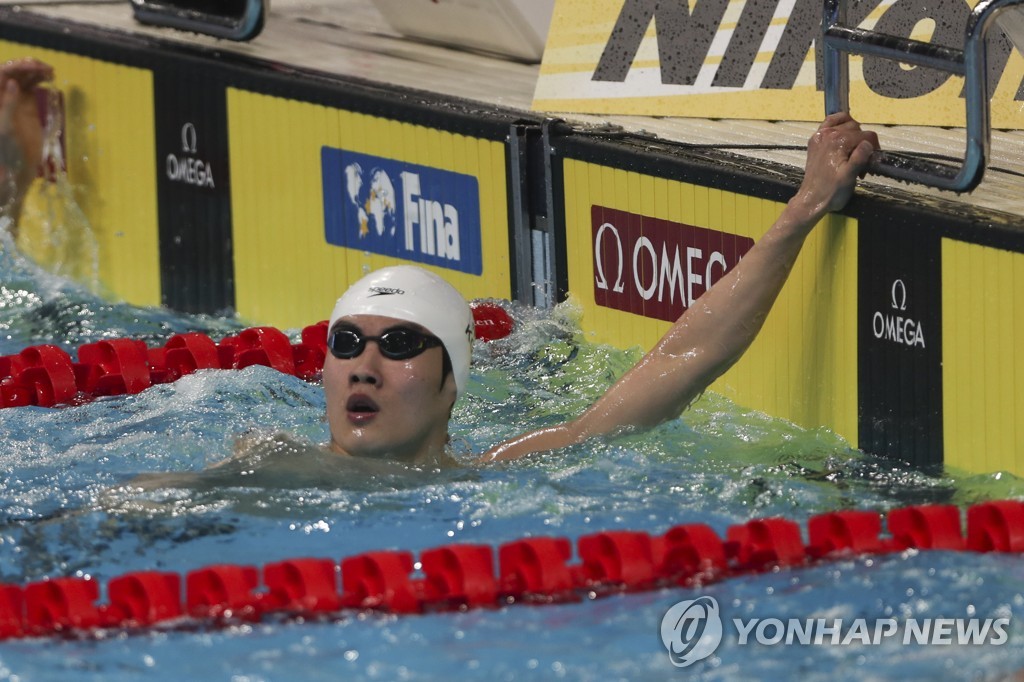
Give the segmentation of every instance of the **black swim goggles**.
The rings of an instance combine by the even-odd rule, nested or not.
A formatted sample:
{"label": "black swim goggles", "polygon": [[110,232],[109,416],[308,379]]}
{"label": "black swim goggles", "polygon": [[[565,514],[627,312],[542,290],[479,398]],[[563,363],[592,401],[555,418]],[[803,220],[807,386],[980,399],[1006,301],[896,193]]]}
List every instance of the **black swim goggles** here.
{"label": "black swim goggles", "polygon": [[327,346],[333,356],[340,359],[352,359],[362,354],[368,341],[376,342],[383,356],[393,360],[404,360],[412,358],[431,348],[444,345],[439,338],[405,327],[389,329],[379,336],[364,336],[359,330],[342,327],[331,332],[328,338]]}

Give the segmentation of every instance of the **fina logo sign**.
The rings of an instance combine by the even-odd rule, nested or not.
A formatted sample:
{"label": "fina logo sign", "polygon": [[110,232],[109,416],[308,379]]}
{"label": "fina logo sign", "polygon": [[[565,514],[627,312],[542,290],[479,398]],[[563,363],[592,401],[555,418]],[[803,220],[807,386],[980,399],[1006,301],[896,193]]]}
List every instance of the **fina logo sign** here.
{"label": "fina logo sign", "polygon": [[321,153],[326,241],[331,244],[442,267],[477,275],[482,274],[481,224],[478,180],[473,176],[324,146]]}
{"label": "fina logo sign", "polygon": [[594,205],[591,210],[595,301],[598,305],[666,321],[674,321],[702,294],[739,261],[755,243],[751,238]]}

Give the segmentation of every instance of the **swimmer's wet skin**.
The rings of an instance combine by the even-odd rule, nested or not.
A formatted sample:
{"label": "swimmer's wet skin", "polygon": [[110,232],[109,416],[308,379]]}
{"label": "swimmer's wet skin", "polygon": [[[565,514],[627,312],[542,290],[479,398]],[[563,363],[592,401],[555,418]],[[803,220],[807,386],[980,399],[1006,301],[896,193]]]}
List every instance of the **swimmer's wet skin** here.
{"label": "swimmer's wet skin", "polygon": [[[829,116],[810,139],[803,183],[770,229],[745,257],[676,322],[659,343],[583,414],[567,423],[533,431],[499,444],[480,458],[482,462],[517,459],[528,454],[556,450],[594,437],[651,427],[678,416],[705,388],[737,361],[753,341],[789,274],[807,235],[828,212],[843,209],[853,193],[857,177],[865,173],[871,152],[880,148],[876,133],[865,131],[845,112]],[[324,364],[324,384],[332,449],[339,454],[428,464],[446,461],[449,417],[456,398],[464,393],[468,381],[473,325],[470,309],[460,294],[440,277],[414,266],[398,266],[375,271],[354,284],[337,302],[329,323],[328,342],[333,347]],[[390,338],[400,331],[440,340],[441,345],[421,344],[412,355],[407,351],[394,352]]]}
{"label": "swimmer's wet skin", "polygon": [[34,90],[39,84],[53,79],[53,68],[35,59],[23,58],[9,61],[0,66],[0,217],[9,218],[12,235],[17,236],[17,223],[23,199],[42,162],[43,130]]}

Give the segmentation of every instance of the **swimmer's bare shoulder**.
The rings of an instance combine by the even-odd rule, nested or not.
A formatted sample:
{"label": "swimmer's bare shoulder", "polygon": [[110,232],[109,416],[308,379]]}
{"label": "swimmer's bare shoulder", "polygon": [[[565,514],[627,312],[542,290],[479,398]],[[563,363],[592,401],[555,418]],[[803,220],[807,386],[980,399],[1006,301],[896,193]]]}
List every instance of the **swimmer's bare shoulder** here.
{"label": "swimmer's bare shoulder", "polygon": [[[353,457],[333,450],[329,444],[314,444],[282,430],[269,435],[250,432],[236,438],[232,455],[226,459],[211,465],[209,469],[230,466],[234,461],[247,459],[254,453],[265,452],[268,448],[277,449],[300,448],[328,458],[328,461],[341,461],[343,466],[365,467],[371,471],[376,465],[390,470],[394,465],[405,466],[402,462],[394,460],[385,460],[366,457]],[[445,450],[429,462],[417,462],[411,466],[420,469],[434,468],[439,469],[446,469],[464,466],[449,450]]]}
{"label": "swimmer's bare shoulder", "polygon": [[388,481],[414,485],[434,472],[465,466],[447,453],[433,462],[408,465],[396,461],[347,456],[332,451],[327,447],[286,432],[248,433],[237,437],[229,456],[198,471],[146,473],[136,476],[125,486],[139,492],[170,488],[209,489],[235,487],[294,488],[331,488],[372,487]]}

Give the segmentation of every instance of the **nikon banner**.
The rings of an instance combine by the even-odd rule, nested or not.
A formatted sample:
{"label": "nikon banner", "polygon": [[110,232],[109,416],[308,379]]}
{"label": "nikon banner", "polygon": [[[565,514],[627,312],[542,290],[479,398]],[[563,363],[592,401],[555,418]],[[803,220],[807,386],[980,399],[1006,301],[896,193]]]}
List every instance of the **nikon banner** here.
{"label": "nikon banner", "polygon": [[[824,111],[821,39],[823,0],[557,0],[533,106],[541,111],[777,120],[820,120]],[[849,57],[851,112],[863,122],[913,125],[964,126],[963,78],[927,68],[911,67],[879,57]],[[967,20],[977,0],[848,0],[847,25],[963,49]],[[1024,128],[1024,60],[998,25],[988,36],[988,84],[992,97],[991,120],[993,128]]]}

